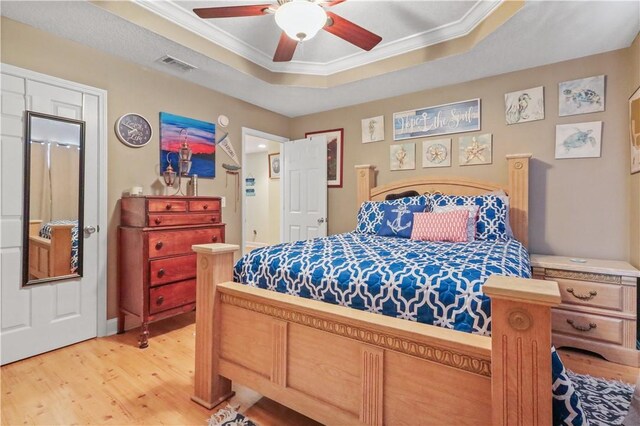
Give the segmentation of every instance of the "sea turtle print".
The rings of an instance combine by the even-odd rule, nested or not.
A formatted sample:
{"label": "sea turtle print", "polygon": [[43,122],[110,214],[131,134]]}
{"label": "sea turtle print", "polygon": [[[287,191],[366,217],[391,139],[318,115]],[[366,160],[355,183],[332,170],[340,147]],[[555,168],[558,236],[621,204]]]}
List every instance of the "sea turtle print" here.
{"label": "sea turtle print", "polygon": [[583,131],[576,128],[576,132],[569,135],[562,143],[567,153],[572,149],[577,149],[582,147],[589,143],[594,148],[596,144],[596,140],[594,136],[591,136],[594,130],[590,129]]}
{"label": "sea turtle print", "polygon": [[568,89],[564,89],[563,94],[565,95],[568,102],[573,102],[576,106],[576,108],[580,108],[583,104],[592,105],[602,105],[601,96],[597,92],[591,89],[574,90]]}

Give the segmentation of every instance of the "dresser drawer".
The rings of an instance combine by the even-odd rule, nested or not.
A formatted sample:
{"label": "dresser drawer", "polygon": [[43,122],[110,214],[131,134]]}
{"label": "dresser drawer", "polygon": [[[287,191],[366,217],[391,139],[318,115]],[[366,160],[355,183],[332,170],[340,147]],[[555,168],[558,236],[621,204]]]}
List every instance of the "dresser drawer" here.
{"label": "dresser drawer", "polygon": [[150,261],[150,285],[155,286],[177,281],[195,278],[196,274],[196,254],[187,255],[161,259]]}
{"label": "dresser drawer", "polygon": [[553,280],[558,282],[563,303],[603,308],[621,311],[623,308],[623,289],[622,285],[610,284],[610,285],[584,281],[561,279],[557,278]]}
{"label": "dresser drawer", "polygon": [[220,213],[213,214],[149,214],[148,219],[148,225],[151,227],[159,227],[183,225],[196,225],[205,224],[220,223],[221,219]]}
{"label": "dresser drawer", "polygon": [[148,202],[148,212],[186,212],[187,208],[187,201],[177,200],[168,200],[150,199]]}
{"label": "dresser drawer", "polygon": [[617,344],[623,344],[623,319],[613,318],[597,315],[567,311],[560,309],[552,309],[552,331],[589,339],[597,340]]}
{"label": "dresser drawer", "polygon": [[151,288],[149,292],[149,310],[152,314],[191,303],[194,303],[196,298],[196,279],[192,279],[171,284]]}
{"label": "dresser drawer", "polygon": [[220,243],[224,242],[224,234],[223,227],[211,227],[209,228],[204,228],[188,229],[172,231],[150,231],[148,234],[148,244],[149,258],[154,258],[184,254],[193,254],[192,247],[195,244]]}
{"label": "dresser drawer", "polygon": [[206,200],[189,201],[189,210],[192,212],[199,212],[214,211],[219,212],[221,208],[221,204],[220,200],[216,199],[210,199]]}

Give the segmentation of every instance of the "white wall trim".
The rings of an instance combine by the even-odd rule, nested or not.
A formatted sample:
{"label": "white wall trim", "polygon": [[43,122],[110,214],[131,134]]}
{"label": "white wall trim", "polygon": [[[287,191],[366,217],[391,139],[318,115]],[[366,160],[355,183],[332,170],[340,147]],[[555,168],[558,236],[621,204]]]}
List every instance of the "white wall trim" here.
{"label": "white wall trim", "polygon": [[[241,164],[242,166],[240,175],[241,183],[241,192],[240,196],[241,202],[241,239],[240,243],[241,247],[241,253],[245,255],[246,227],[246,214],[245,191],[246,187],[245,182],[246,175],[245,174],[246,157],[245,148],[245,141],[247,136],[258,137],[270,141],[277,142],[283,144],[289,140],[289,138],[275,135],[242,126],[241,153]],[[280,184],[281,204],[280,208],[281,212],[280,219],[280,241],[283,241],[283,217],[282,213],[284,204],[283,183],[283,179],[281,175]],[[281,165],[284,161],[283,156],[285,150],[281,150]]]}
{"label": "white wall trim", "polygon": [[477,1],[462,18],[429,30],[386,43],[384,41],[372,51],[362,51],[324,63],[307,61],[292,61],[284,63],[273,62],[272,55],[257,49],[245,41],[219,28],[214,24],[199,18],[192,12],[181,7],[171,1],[139,0],[132,0],[138,5],[216,44],[221,46],[246,59],[273,72],[303,74],[327,76],[446,41],[458,38],[468,34],[501,4],[504,0],[489,0]]}
{"label": "white wall trim", "polygon": [[109,336],[117,334],[118,322],[118,317],[107,320],[106,323],[105,334],[99,337]]}
{"label": "white wall trim", "polygon": [[108,335],[107,306],[107,197],[107,90],[101,89],[67,80],[12,65],[1,63],[2,72],[60,87],[83,92],[98,97],[100,111],[99,148],[99,181],[98,186],[99,190],[98,223],[100,231],[97,233],[98,239],[97,303],[97,337]]}

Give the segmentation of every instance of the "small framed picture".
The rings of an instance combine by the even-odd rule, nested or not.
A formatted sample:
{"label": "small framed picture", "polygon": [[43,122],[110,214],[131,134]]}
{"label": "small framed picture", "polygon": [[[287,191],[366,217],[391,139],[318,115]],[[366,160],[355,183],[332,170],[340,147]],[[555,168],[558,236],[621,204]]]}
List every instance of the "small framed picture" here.
{"label": "small framed picture", "polygon": [[422,142],[422,168],[451,167],[451,138],[444,139],[428,140]]}
{"label": "small framed picture", "polygon": [[640,86],[634,93],[629,100],[629,124],[631,147],[631,174],[640,172]]}
{"label": "small framed picture", "polygon": [[281,166],[280,159],[280,153],[274,153],[268,155],[269,165],[269,178],[274,179],[279,179],[280,177]]}
{"label": "small framed picture", "polygon": [[394,171],[399,170],[415,170],[415,143],[406,143],[404,144],[390,145],[390,170]]}
{"label": "small framed picture", "polygon": [[368,118],[361,120],[362,134],[362,143],[368,143],[372,142],[383,141],[385,132],[384,129],[384,116],[378,116],[376,117]]}
{"label": "small framed picture", "polygon": [[555,159],[561,159],[588,158],[596,158],[601,156],[602,121],[592,122],[578,123],[559,125],[556,126],[556,136]]}
{"label": "small framed picture", "polygon": [[337,129],[309,132],[305,133],[305,138],[314,135],[325,135],[327,143],[327,186],[331,188],[342,188],[343,162],[344,128]]}
{"label": "small framed picture", "polygon": [[605,109],[605,75],[586,78],[563,82],[559,83],[559,116],[566,116],[604,111]]}
{"label": "small framed picture", "polygon": [[538,87],[509,93],[505,94],[505,119],[507,125],[522,123],[544,119],[544,87]]}
{"label": "small framed picture", "polygon": [[460,137],[458,142],[459,146],[459,162],[460,166],[492,164],[492,134],[482,134],[480,135],[468,136]]}

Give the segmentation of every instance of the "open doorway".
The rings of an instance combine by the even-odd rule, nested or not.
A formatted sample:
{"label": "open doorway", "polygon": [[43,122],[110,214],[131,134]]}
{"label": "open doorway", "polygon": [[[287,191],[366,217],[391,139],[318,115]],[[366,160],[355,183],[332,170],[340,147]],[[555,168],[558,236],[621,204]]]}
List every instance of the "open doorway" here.
{"label": "open doorway", "polygon": [[241,195],[243,216],[242,217],[242,252],[246,253],[256,248],[280,243],[282,239],[282,181],[279,176],[283,159],[282,144],[289,139],[282,137],[268,134],[251,129],[243,128],[242,153],[242,191]]}

